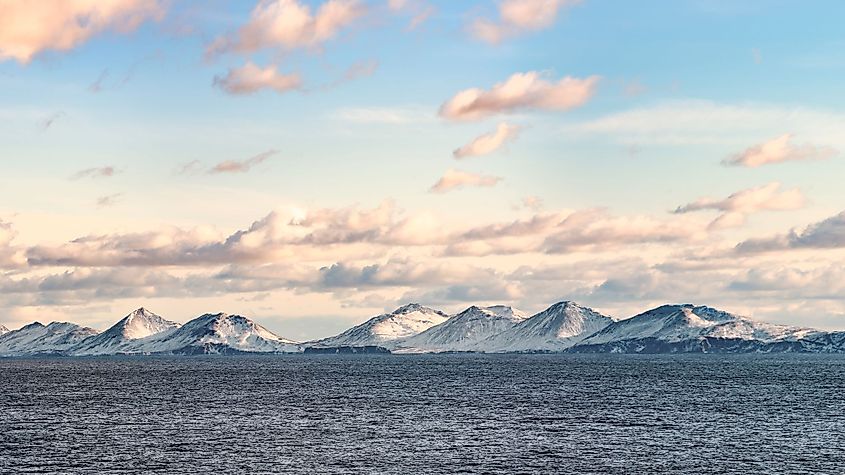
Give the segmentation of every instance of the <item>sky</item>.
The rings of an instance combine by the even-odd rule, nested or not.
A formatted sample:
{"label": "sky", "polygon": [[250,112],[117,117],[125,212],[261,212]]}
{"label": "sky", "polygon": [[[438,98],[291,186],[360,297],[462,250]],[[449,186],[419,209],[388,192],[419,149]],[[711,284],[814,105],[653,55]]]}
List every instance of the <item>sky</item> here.
{"label": "sky", "polygon": [[303,340],[326,336],[412,301],[453,313],[471,305],[509,304],[532,314],[560,300],[572,300],[621,319],[667,302],[708,305],[766,322],[845,330],[845,159],[845,102],[840,79],[845,73],[844,3],[835,1],[666,1],[618,2],[595,0],[261,0],[257,1],[125,0],[0,0],[0,323],[12,329],[33,321],[71,321],[103,330],[140,305],[179,323],[206,312],[241,313],[286,337]]}

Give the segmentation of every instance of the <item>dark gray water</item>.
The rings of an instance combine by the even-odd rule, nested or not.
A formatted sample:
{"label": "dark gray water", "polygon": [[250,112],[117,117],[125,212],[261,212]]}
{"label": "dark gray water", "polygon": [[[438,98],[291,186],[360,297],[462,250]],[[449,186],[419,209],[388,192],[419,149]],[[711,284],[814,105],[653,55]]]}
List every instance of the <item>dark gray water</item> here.
{"label": "dark gray water", "polygon": [[297,356],[273,357],[109,359],[34,359],[0,360],[0,473],[406,473],[845,473],[845,356],[603,356],[597,355],[495,356],[473,355],[408,356]]}

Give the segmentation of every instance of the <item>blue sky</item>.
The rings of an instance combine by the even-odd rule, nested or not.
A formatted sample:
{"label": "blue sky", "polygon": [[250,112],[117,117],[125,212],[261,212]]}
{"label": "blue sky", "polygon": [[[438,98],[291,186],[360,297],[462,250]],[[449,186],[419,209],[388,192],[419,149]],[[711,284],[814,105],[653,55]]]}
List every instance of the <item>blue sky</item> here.
{"label": "blue sky", "polygon": [[[840,2],[749,2],[683,1],[622,2],[545,0],[364,2],[360,1],[164,2],[152,0],[114,0],[112,11],[84,0],[65,11],[14,0],[0,7],[0,16],[23,24],[35,15],[45,30],[0,32],[0,230],[0,310],[8,327],[35,320],[68,319],[101,327],[141,304],[178,321],[209,310],[249,314],[293,338],[319,337],[413,298],[451,312],[474,303],[510,303],[532,312],[567,297],[620,317],[669,300],[709,304],[777,323],[845,328],[838,278],[845,241],[837,217],[842,209],[844,99],[838,79],[845,69]],[[522,73],[536,74],[537,92],[518,97],[514,108],[501,101],[481,119],[446,117],[440,109],[465,89],[491,90]],[[296,7],[316,20],[327,2],[351,9],[326,29],[291,32],[290,14]],[[567,77],[577,81],[600,78],[577,106],[550,105],[546,98]],[[452,151],[492,132],[503,122],[518,131],[483,153],[457,160]],[[274,29],[254,48],[247,32],[261,11],[276,13]],[[766,251],[737,255],[737,245],[753,239],[770,241]],[[487,21],[497,26],[498,41],[480,37],[474,25]],[[354,270],[339,283],[328,279],[332,265]],[[296,87],[270,86],[267,78],[295,77]],[[456,169],[461,183],[431,190]],[[526,269],[543,270],[551,277],[526,277]],[[214,56],[206,53],[221,41],[228,45]],[[63,45],[55,31],[67,33],[73,41]],[[721,162],[742,156],[738,167]],[[762,164],[750,165],[754,149]],[[687,213],[671,211],[695,203]],[[383,272],[374,279],[365,269]]]}

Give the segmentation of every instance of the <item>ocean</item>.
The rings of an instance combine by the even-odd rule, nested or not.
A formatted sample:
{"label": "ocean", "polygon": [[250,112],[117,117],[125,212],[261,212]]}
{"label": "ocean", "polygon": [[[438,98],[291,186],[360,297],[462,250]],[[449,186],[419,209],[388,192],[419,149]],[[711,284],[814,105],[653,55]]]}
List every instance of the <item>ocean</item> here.
{"label": "ocean", "polygon": [[0,473],[182,474],[195,473],[387,473],[406,474],[429,473],[845,473],[845,356],[810,355],[299,355],[279,356],[0,359]]}

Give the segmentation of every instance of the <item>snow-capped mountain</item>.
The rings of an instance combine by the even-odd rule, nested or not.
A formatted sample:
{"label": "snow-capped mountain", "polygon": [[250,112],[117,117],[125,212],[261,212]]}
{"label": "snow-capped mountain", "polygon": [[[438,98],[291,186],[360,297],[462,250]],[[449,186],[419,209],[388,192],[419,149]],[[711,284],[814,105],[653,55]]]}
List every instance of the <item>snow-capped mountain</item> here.
{"label": "snow-capped mountain", "polygon": [[54,322],[46,325],[36,322],[0,336],[0,356],[17,356],[62,353],[73,347],[86,338],[97,334],[96,330],[71,323],[61,322]]}
{"label": "snow-capped mountain", "polygon": [[523,321],[528,317],[523,313],[508,306],[498,305],[489,307],[481,307],[473,306],[451,317],[447,320],[420,333],[396,343],[395,347],[402,352],[410,353],[415,352],[474,351],[478,351],[476,347],[478,343],[511,328],[518,323]]}
{"label": "snow-capped mountain", "polygon": [[281,337],[243,316],[218,313],[216,314],[205,314],[186,323],[177,329],[139,340],[131,352],[150,354],[217,354],[240,353],[282,353],[299,352],[303,350],[296,342]]}
{"label": "snow-capped mountain", "polygon": [[806,338],[817,336],[820,332],[816,330],[756,322],[740,316],[708,307],[684,304],[680,305],[665,305],[624,320],[616,321],[581,342],[572,349],[579,352],[647,352],[651,353],[672,352],[728,351],[735,352],[762,351],[796,351],[801,346],[800,341]]}
{"label": "snow-capped mountain", "polygon": [[9,333],[10,330],[6,327],[4,325],[0,325],[0,336],[5,335],[3,334]]}
{"label": "snow-capped mountain", "polygon": [[721,352],[725,353],[778,352],[845,353],[845,331],[831,332],[759,322],[705,306],[684,305],[664,305],[627,319],[617,321],[573,302],[563,301],[530,317],[507,306],[471,307],[450,317],[438,311],[415,304],[406,305],[390,313],[377,316],[336,336],[302,345],[281,337],[243,316],[220,313],[203,315],[181,326],[141,308],[132,312],[103,333],[71,323],[54,322],[46,326],[36,322],[0,335],[0,356],[60,355],[65,356],[124,355],[174,355],[264,353],[296,353],[304,351],[303,345],[320,351],[344,347],[387,348],[399,353],[480,352],[672,353],[693,352]]}
{"label": "snow-capped mountain", "polygon": [[335,336],[315,341],[310,346],[330,347],[351,346],[380,346],[390,348],[399,340],[411,337],[445,321],[450,317],[443,312],[413,303],[401,307],[392,312],[376,316]]}
{"label": "snow-capped mountain", "polygon": [[509,328],[478,343],[475,348],[481,351],[490,352],[533,352],[540,351],[557,352],[565,350],[575,345],[585,338],[603,329],[613,323],[612,319],[593,310],[569,301],[564,301],[555,304],[543,311],[524,320]]}
{"label": "snow-capped mountain", "polygon": [[87,338],[68,351],[75,355],[102,355],[141,352],[144,345],[151,337],[168,333],[178,328],[179,324],[166,320],[142,307],[129,314],[107,330],[99,334]]}

